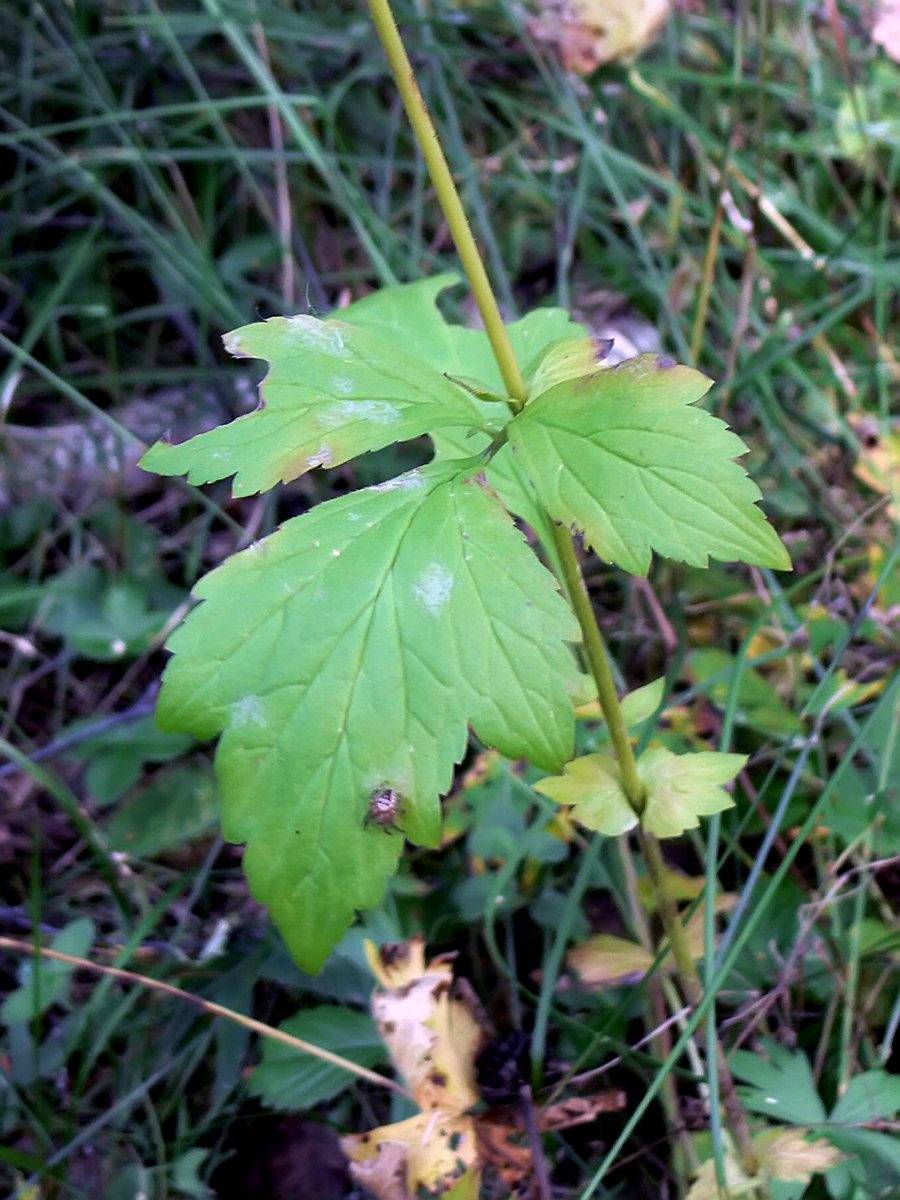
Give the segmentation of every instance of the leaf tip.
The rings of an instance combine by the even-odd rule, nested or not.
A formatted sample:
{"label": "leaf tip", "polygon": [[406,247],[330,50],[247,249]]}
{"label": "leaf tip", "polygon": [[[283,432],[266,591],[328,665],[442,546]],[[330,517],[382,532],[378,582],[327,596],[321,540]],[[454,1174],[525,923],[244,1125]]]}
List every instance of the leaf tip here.
{"label": "leaf tip", "polygon": [[239,358],[250,357],[245,350],[242,338],[243,328],[225,333],[222,338],[223,345],[226,351],[234,357]]}
{"label": "leaf tip", "polygon": [[156,464],[161,456],[173,448],[173,444],[169,439],[171,435],[168,430],[163,436],[147,449],[138,462],[138,466],[142,469],[149,472],[160,473]]}

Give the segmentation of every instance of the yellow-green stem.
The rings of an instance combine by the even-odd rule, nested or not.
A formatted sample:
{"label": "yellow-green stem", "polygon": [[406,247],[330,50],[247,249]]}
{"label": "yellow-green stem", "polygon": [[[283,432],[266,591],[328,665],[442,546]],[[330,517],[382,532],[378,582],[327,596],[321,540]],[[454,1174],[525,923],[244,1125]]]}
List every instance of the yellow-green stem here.
{"label": "yellow-green stem", "polygon": [[623,786],[630,806],[638,817],[642,814],[645,802],[645,789],[638,772],[637,763],[617,692],[608,654],[597,624],[583,578],[571,535],[568,530],[554,523],[551,528],[567,594],[577,617],[582,633],[586,658],[597,687],[600,706],[608,727],[621,773]]}
{"label": "yellow-green stem", "polygon": [[437,133],[420,90],[398,29],[388,0],[367,0],[371,13],[388,58],[391,70],[413,128],[477,304],[508,394],[517,408],[521,408],[527,397],[527,389],[496,299]]}
{"label": "yellow-green stem", "polygon": [[[621,837],[616,842],[624,877],[631,921],[631,931],[651,958],[655,957],[655,949],[647,913],[642,905],[634,862],[628,839]],[[666,976],[654,974],[648,978],[645,1008],[645,1019],[648,1029],[659,1029],[650,1042],[652,1049],[659,1062],[665,1062],[671,1051],[671,1040],[666,1027]],[[660,1095],[671,1136],[680,1143],[682,1162],[696,1166],[690,1137],[681,1120],[675,1075],[670,1073],[665,1078]],[[687,1191],[678,1157],[673,1155],[673,1166],[676,1175],[679,1197]],[[678,1012],[684,1001],[676,995],[670,1007],[673,1014]],[[674,992],[674,984],[669,984],[669,990]]]}
{"label": "yellow-green stem", "polygon": [[[485,328],[512,404],[519,410],[527,400],[527,389],[492,288],[458,192],[404,46],[388,0],[367,0],[393,75],[427,165],[439,201],[483,319]],[[587,592],[570,531],[550,522],[565,587],[582,631],[586,657],[598,689],[598,696],[616,754],[627,799],[637,817],[643,813],[646,796],[615,685],[609,658]],[[668,882],[656,838],[642,839],[650,877],[688,1002],[695,1006],[702,998],[702,987],[687,945],[685,934]],[[717,1041],[717,1067],[727,1115],[744,1168],[752,1176],[758,1171],[758,1160],[750,1138],[748,1123],[723,1053]]]}
{"label": "yellow-green stem", "polygon": [[[670,889],[664,860],[658,839],[651,833],[641,832],[641,843],[643,854],[654,890],[661,920],[668,939],[686,1001],[695,1009],[703,1000],[703,987],[688,942],[686,932]],[[715,1042],[719,1085],[727,1120],[744,1170],[751,1178],[759,1172],[759,1161],[743,1105],[737,1093],[734,1080],[717,1036]]]}

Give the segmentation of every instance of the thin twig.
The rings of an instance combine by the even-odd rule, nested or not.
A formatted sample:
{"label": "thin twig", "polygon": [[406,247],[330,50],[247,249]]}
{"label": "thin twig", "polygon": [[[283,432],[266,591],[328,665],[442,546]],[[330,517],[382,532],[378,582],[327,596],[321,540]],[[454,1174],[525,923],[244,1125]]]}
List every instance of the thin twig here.
{"label": "thin twig", "polygon": [[534,1177],[540,1200],[553,1200],[549,1174],[536,1115],[531,1086],[524,1082],[519,1089],[519,1097],[524,1119],[534,1170]]}
{"label": "thin twig", "polygon": [[162,981],[120,968],[98,964],[89,960],[7,937],[0,937],[0,947],[31,955],[37,953],[46,958],[67,963],[75,967],[107,975],[160,992],[191,1003],[211,1015],[225,1018],[263,1036],[277,1041],[339,1067],[371,1083],[388,1088],[410,1099],[413,1095],[399,1083],[340,1056],[249,1017]]}

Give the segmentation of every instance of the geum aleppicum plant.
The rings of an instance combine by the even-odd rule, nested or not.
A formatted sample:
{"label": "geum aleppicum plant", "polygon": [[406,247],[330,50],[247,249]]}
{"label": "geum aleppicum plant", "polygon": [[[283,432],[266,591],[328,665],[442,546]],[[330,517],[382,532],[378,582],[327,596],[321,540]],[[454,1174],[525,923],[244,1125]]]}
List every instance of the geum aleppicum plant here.
{"label": "geum aleppicum plant", "polygon": [[[143,459],[145,468],[203,483],[233,475],[235,495],[253,495],[320,465],[335,465],[401,440],[431,434],[439,449],[434,462],[391,481],[321,504],[225,562],[196,585],[200,603],[174,635],[158,708],[159,725],[207,738],[222,734],[216,758],[228,839],[247,843],[245,865],[254,891],[269,907],[299,963],[317,971],[358,910],[378,904],[406,839],[423,846],[440,844],[440,796],[449,789],[471,725],[481,742],[563,777],[540,785],[588,827],[613,836],[639,824],[612,758],[595,754],[574,761],[574,704],[586,691],[578,661],[579,625],[556,580],[516,529],[511,513],[542,526],[541,512],[577,530],[604,560],[644,573],[654,550],[702,567],[709,557],[784,567],[786,552],[756,504],[758,490],[734,460],[746,447],[721,421],[693,405],[711,385],[700,372],[647,355],[608,369],[597,365],[594,342],[559,309],[539,309],[507,327],[529,391],[520,412],[508,405],[486,334],[444,322],[434,300],[455,278],[442,276],[375,293],[332,318],[276,317],[227,335],[229,351],[270,362],[257,411],[175,447],[159,442]],[[670,837],[730,803],[720,786],[734,777],[744,758],[710,753],[680,756],[653,747],[637,763],[647,795],[643,828]],[[372,800],[389,789],[400,797],[391,827],[368,820]]]}
{"label": "geum aleppicum plant", "polygon": [[[225,339],[231,354],[269,361],[258,410],[176,447],[158,442],[142,460],[148,470],[186,475],[197,484],[234,476],[234,495],[253,495],[314,469],[427,434],[436,446],[434,462],[393,480],[320,505],[214,569],[194,590],[201,601],[174,635],[158,708],[160,726],[220,740],[216,758],[227,838],[247,844],[245,867],[256,895],[267,904],[300,965],[317,971],[358,910],[378,904],[406,839],[423,846],[439,845],[442,795],[449,789],[471,727],[483,743],[556,774],[539,785],[588,828],[613,837],[636,827],[685,998],[696,1007],[703,992],[668,883],[657,838],[677,835],[732,803],[725,788],[744,764],[743,756],[708,752],[679,756],[652,746],[636,759],[609,661],[581,575],[572,530],[605,561],[644,575],[654,552],[701,567],[712,557],[780,568],[791,566],[785,548],[757,506],[759,491],[735,460],[747,451],[743,441],[697,404],[712,384],[698,371],[649,354],[606,369],[601,347],[561,309],[543,308],[505,326],[386,0],[368,2],[480,311],[485,333],[445,322],[435,300],[457,277],[446,275],[374,293],[330,318],[278,317],[237,330]],[[585,694],[583,663],[593,678],[615,755],[573,759],[575,702]],[[724,1057],[715,1045],[719,1083],[743,1168],[755,1177],[759,1160]],[[551,573],[515,526],[514,516],[533,526],[557,575]]]}

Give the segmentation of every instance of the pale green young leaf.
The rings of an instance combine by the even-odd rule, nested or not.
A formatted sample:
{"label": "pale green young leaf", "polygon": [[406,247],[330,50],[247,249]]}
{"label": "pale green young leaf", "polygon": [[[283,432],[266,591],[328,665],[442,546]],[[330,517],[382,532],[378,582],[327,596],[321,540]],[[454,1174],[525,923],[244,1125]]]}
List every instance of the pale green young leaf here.
{"label": "pale green young leaf", "polygon": [[561,383],[582,378],[595,372],[612,347],[612,340],[587,336],[583,332],[580,336],[563,338],[547,347],[540,355],[529,383],[529,399],[532,400]]}
{"label": "pale green young leaf", "polygon": [[534,784],[535,789],[560,804],[572,806],[572,817],[584,826],[611,837],[618,836],[637,826],[638,818],[628,803],[622,784],[618,763],[610,756],[599,754],[578,757],[565,765],[563,775],[546,778]]}
{"label": "pale green young leaf", "polygon": [[707,751],[677,755],[662,747],[654,747],[644,752],[638,761],[638,769],[647,793],[642,826],[659,837],[675,837],[699,824],[698,817],[712,815],[733,806],[733,799],[722,785],[731,782],[748,761],[745,755]]}
{"label": "pale green young leaf", "polygon": [[274,318],[233,331],[224,341],[234,356],[266,359],[271,367],[261,386],[261,403],[255,411],[175,446],[158,441],[141,460],[143,468],[165,474],[186,474],[195,485],[234,475],[233,494],[243,496],[267,490],[280,481],[288,481],[316,467],[337,465],[368,451],[412,438],[443,426],[487,429],[490,425],[474,397],[433,366],[367,328],[357,327],[341,318],[322,319],[303,315]]}
{"label": "pale green young leaf", "polygon": [[542,504],[554,518],[580,530],[599,555],[633,573],[644,574],[649,568],[652,551],[697,566],[708,566],[708,559],[735,560],[786,569],[791,566],[787,552],[756,503],[760,491],[734,459],[747,452],[745,444],[721,421],[693,404],[711,387],[711,381],[691,368],[675,365],[653,355],[643,355],[583,378],[561,383],[532,400],[508,425],[509,439]]}
{"label": "pale green young leaf", "polygon": [[[698,825],[698,818],[721,811],[734,803],[722,786],[733,779],[746,763],[746,756],[713,752],[692,753],[680,756],[658,746],[645,751],[638,760],[638,772],[645,789],[645,806],[640,819],[642,827],[660,837],[672,837]],[[609,836],[618,836],[636,826],[639,820],[628,802],[618,762],[609,755],[590,754],[565,764],[563,775],[544,778],[533,787],[562,805],[571,805],[573,818],[586,827]]]}
{"label": "pale green young leaf", "polygon": [[195,593],[204,600],[169,641],[175,657],[166,672],[158,715],[163,726],[210,737],[224,730],[217,754],[226,837],[248,843],[245,866],[258,897],[268,904],[301,966],[316,971],[357,910],[378,904],[403,842],[397,831],[366,821],[372,794],[390,787],[403,797],[396,823],[412,842],[435,845],[440,833],[439,795],[450,787],[453,765],[464,753],[469,721],[481,739],[511,758],[524,757],[555,770],[573,753],[574,717],[570,693],[578,676],[569,643],[578,640],[577,624],[555,585],[489,489],[458,474],[458,466],[432,465],[385,484],[319,506],[228,561],[201,581]]}
{"label": "pale green young leaf", "polygon": [[665,677],[660,677],[650,683],[638,688],[624,696],[621,702],[623,716],[629,728],[633,728],[641,724],[656,712],[663,700],[666,682]]}

